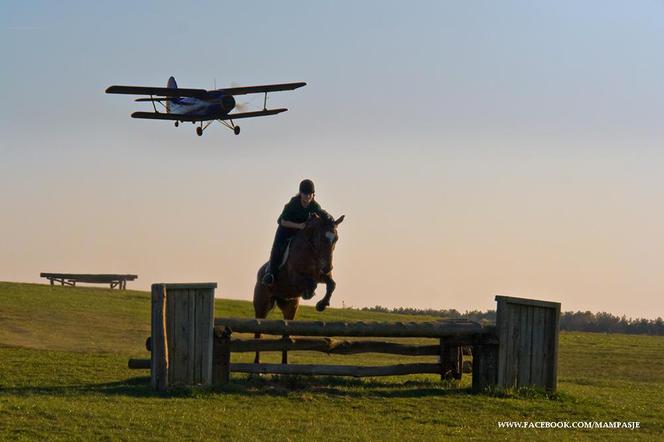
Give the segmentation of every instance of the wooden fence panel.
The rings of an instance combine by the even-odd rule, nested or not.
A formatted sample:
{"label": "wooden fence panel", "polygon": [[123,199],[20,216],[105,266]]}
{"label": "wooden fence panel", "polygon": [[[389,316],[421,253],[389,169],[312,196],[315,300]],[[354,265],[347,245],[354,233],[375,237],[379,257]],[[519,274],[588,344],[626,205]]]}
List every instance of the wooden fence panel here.
{"label": "wooden fence panel", "polygon": [[499,340],[497,386],[504,388],[517,388],[527,386],[540,387],[549,391],[555,391],[557,387],[557,366],[559,331],[560,303],[501,296],[497,296],[496,300],[498,304],[496,329]]}

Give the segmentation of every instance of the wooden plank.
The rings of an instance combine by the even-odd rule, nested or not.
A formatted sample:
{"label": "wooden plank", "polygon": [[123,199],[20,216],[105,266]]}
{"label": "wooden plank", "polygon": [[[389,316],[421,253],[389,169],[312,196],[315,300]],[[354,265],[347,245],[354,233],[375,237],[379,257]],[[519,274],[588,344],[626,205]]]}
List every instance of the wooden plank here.
{"label": "wooden plank", "polygon": [[213,289],[196,289],[191,292],[196,306],[194,324],[195,324],[194,367],[194,382],[198,384],[211,385],[212,353],[212,334],[214,295]]}
{"label": "wooden plank", "polygon": [[344,354],[379,353],[416,356],[440,356],[440,345],[415,345],[378,341],[357,341],[327,338],[295,338],[291,337],[286,340],[280,339],[232,339],[231,344],[231,352],[246,352],[293,351],[317,351],[332,354]]}
{"label": "wooden plank", "polygon": [[482,325],[476,322],[464,320],[454,320],[423,322],[394,322],[390,323],[366,322],[333,322],[311,321],[295,321],[235,318],[215,318],[215,327],[228,328],[237,333],[258,333],[274,335],[332,336],[397,337],[428,337],[435,338],[482,334]]}
{"label": "wooden plank", "polygon": [[204,351],[202,360],[204,369],[203,375],[205,385],[210,385],[212,382],[212,363],[213,341],[214,337],[213,333],[214,321],[214,312],[215,302],[214,298],[215,288],[202,289],[206,292],[205,303],[205,322],[206,338],[204,342]]}
{"label": "wooden plank", "polygon": [[517,373],[517,387],[527,386],[531,384],[530,374],[531,370],[532,346],[533,309],[538,308],[531,305],[518,305],[521,320],[518,325],[519,329],[518,355],[516,371]]}
{"label": "wooden plank", "polygon": [[196,293],[195,289],[190,289],[188,290],[183,290],[183,294],[186,294],[186,307],[187,319],[186,323],[188,328],[186,331],[187,349],[188,358],[185,365],[186,369],[185,381],[186,385],[194,385],[198,384],[195,373],[196,369],[196,329],[200,326],[197,322],[195,297]]}
{"label": "wooden plank", "polygon": [[538,300],[497,295],[494,299],[499,302],[501,301],[512,304],[526,305],[531,306],[535,306],[549,308],[560,308],[560,303],[557,302]]}
{"label": "wooden plank", "polygon": [[169,385],[174,385],[175,379],[175,367],[178,363],[177,358],[180,346],[180,344],[176,339],[177,332],[176,325],[177,319],[178,321],[176,299],[177,301],[176,291],[170,291],[165,289],[167,293],[167,329],[169,340],[169,362],[170,366],[169,375]]}
{"label": "wooden plank", "polygon": [[558,356],[559,334],[560,307],[549,310],[549,320],[547,326],[547,333],[548,337],[547,346],[549,349],[549,354],[545,362],[547,366],[546,390],[554,393],[557,389],[557,364]]}
{"label": "wooden plank", "polygon": [[191,383],[188,377],[188,366],[190,359],[189,332],[193,325],[190,321],[189,314],[189,298],[187,289],[167,289],[168,295],[175,298],[174,323],[174,327],[175,333],[174,338],[177,350],[174,358],[172,371],[173,375],[173,385],[190,385]]}
{"label": "wooden plank", "polygon": [[203,299],[202,293],[195,289],[190,292],[193,294],[192,300],[194,324],[193,331],[194,336],[193,341],[194,341],[193,350],[193,361],[192,380],[194,384],[202,384],[202,373],[203,369],[202,364],[202,358],[203,350],[202,346],[204,337],[201,335],[202,329],[201,318],[203,307],[202,303]]}
{"label": "wooden plank", "polygon": [[499,344],[498,365],[497,384],[501,386],[505,385],[505,373],[504,371],[506,363],[506,351],[507,335],[508,331],[506,322],[507,316],[506,307],[507,309],[507,303],[503,300],[501,300],[496,297],[497,304],[496,319],[496,333],[498,337]]}
{"label": "wooden plank", "polygon": [[241,363],[230,363],[230,372],[274,374],[311,375],[348,376],[357,377],[380,376],[387,376],[428,373],[429,374],[440,374],[440,364],[434,363],[426,363],[404,364],[381,366],[325,365],[283,364],[263,364]]}
{"label": "wooden plank", "polygon": [[201,289],[217,289],[217,283],[206,282],[208,283],[162,283],[166,288],[168,290],[180,290]]}
{"label": "wooden plank", "polygon": [[532,354],[531,367],[531,372],[530,377],[532,385],[539,386],[545,386],[543,369],[544,349],[544,332],[543,334],[544,319],[547,309],[542,307],[536,307],[533,314]]}
{"label": "wooden plank", "polygon": [[[516,369],[518,358],[517,351],[516,350],[519,337],[519,330],[517,325],[520,318],[519,306],[514,304],[506,303],[506,319],[505,326],[507,329],[507,337],[505,343],[505,364],[503,368],[504,376],[504,381],[503,388],[512,388],[516,386]],[[503,342],[501,341],[501,346],[503,346]]]}
{"label": "wooden plank", "polygon": [[152,307],[151,348],[152,348],[151,361],[151,381],[152,387],[158,390],[164,390],[168,388],[169,384],[169,350],[166,315],[167,311],[167,295],[163,287],[158,284],[153,284],[151,297]]}

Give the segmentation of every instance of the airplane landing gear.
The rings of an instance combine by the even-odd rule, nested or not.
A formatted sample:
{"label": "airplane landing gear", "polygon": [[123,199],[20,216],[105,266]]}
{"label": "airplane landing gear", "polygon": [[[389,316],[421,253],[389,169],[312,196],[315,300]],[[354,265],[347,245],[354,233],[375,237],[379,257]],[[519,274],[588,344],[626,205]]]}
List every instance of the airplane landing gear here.
{"label": "airplane landing gear", "polygon": [[196,129],[196,133],[198,136],[202,136],[203,132],[203,128],[201,127],[197,127]]}
{"label": "airplane landing gear", "polygon": [[179,121],[175,121],[174,126],[177,127],[179,126]]}
{"label": "airplane landing gear", "polygon": [[219,122],[223,125],[232,130],[235,135],[239,135],[240,133],[240,127],[234,124],[234,123],[232,119],[225,120],[220,118]]}

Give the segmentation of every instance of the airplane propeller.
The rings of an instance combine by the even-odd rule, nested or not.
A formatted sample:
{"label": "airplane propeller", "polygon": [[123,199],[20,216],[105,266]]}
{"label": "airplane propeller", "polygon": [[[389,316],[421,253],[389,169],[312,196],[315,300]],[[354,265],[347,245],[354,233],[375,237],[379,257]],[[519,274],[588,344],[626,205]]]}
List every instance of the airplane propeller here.
{"label": "airplane propeller", "polygon": [[[239,112],[244,112],[248,111],[249,107],[250,101],[238,102],[236,101],[235,109]],[[231,87],[238,87],[242,86],[238,83],[233,81],[232,83],[231,81]]]}

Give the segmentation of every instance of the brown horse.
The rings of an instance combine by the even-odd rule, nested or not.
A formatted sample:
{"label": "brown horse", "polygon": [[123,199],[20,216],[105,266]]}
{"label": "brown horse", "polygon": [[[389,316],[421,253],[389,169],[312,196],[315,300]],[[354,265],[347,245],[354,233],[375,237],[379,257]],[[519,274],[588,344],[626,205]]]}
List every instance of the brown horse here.
{"label": "brown horse", "polygon": [[[313,214],[306,223],[305,228],[298,232],[290,242],[287,259],[280,269],[278,278],[272,286],[263,285],[261,281],[268,264],[267,262],[258,270],[253,301],[256,318],[266,318],[269,312],[274,308],[275,304],[280,308],[285,319],[289,320],[294,319],[299,305],[299,298],[310,299],[314,296],[317,284],[322,283],[326,285],[326,294],[316,305],[316,309],[321,312],[328,306],[336,284],[332,277],[332,256],[338,238],[337,227],[343,220],[344,215],[336,220],[326,212],[321,210],[320,214]],[[259,363],[259,354],[256,353],[255,363]],[[287,359],[284,353],[283,362]],[[256,338],[260,338],[260,334],[256,334]]]}

